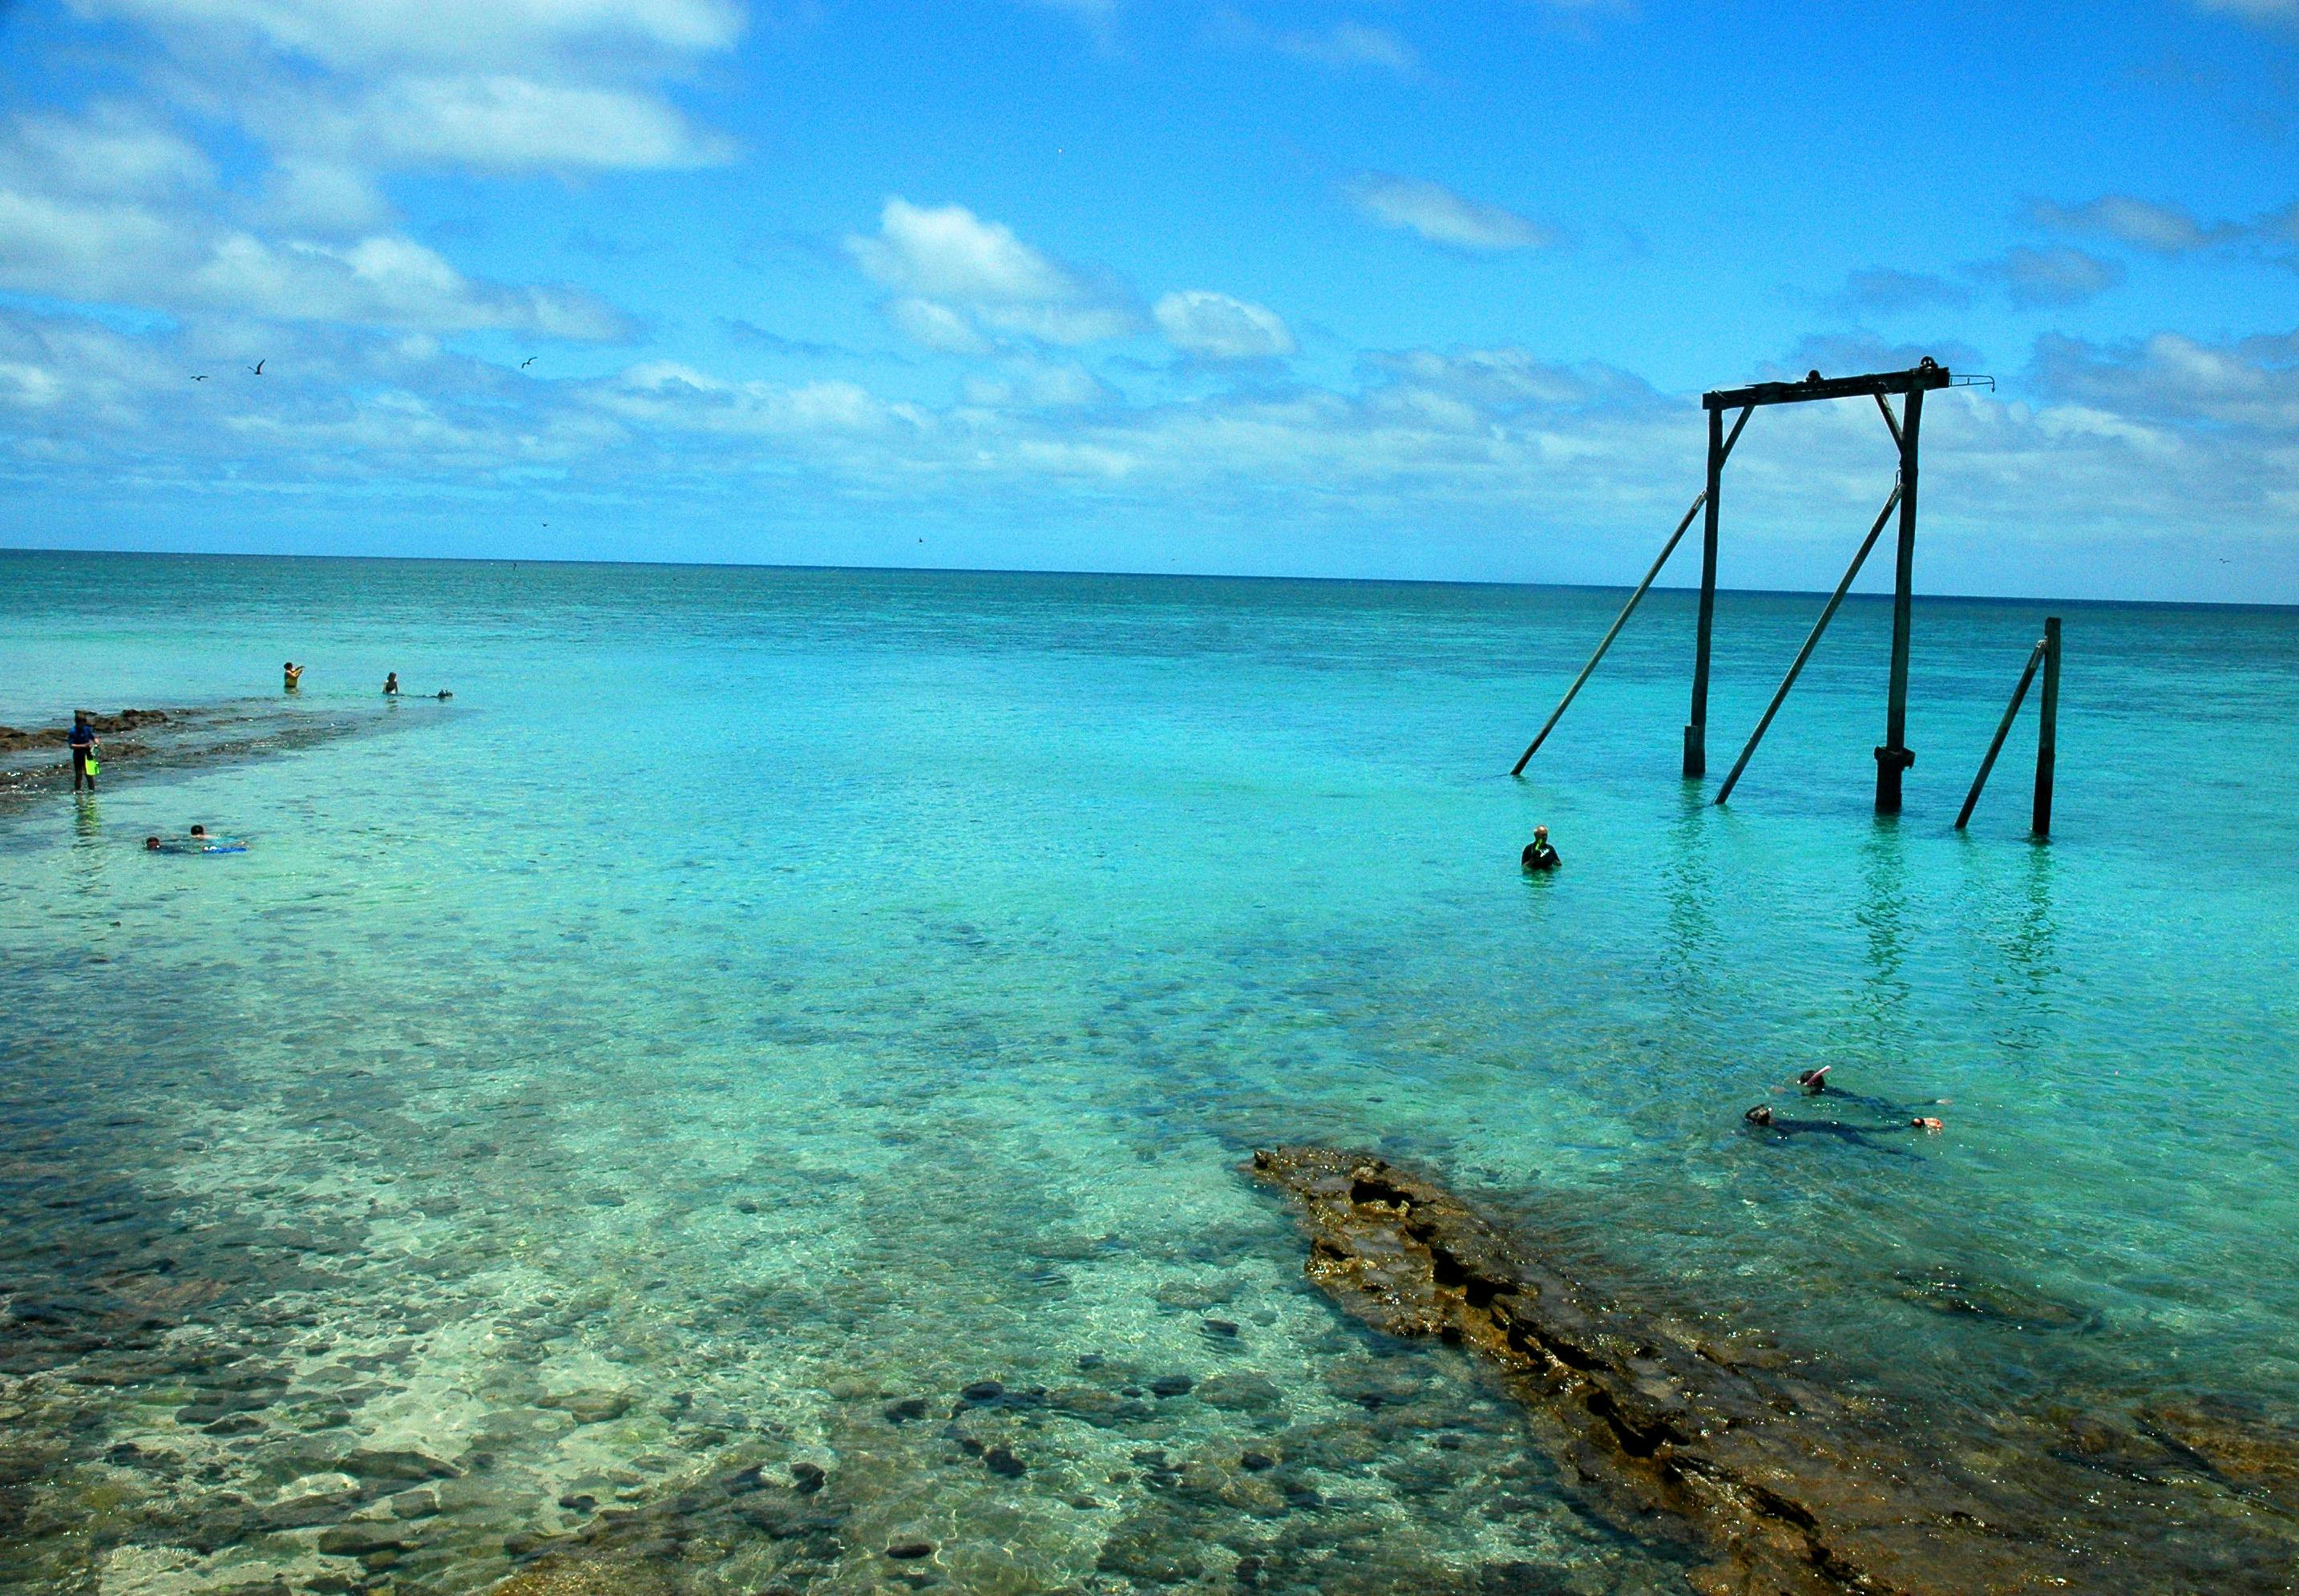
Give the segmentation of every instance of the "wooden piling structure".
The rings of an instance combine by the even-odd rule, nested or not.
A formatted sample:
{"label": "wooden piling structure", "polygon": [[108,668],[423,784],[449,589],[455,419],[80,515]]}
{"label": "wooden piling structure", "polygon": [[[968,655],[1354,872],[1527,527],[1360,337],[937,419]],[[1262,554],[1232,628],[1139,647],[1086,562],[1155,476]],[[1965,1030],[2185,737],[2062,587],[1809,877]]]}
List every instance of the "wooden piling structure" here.
{"label": "wooden piling structure", "polygon": [[2061,661],[2061,624],[2058,617],[2048,617],[2045,622],[2043,682],[2031,826],[2032,834],[2038,839],[2048,838],[2051,825],[2056,750],[2056,728]]}
{"label": "wooden piling structure", "polygon": [[[1910,370],[1830,378],[1813,370],[1802,381],[1762,383],[1703,394],[1707,420],[1706,481],[1693,507],[1703,514],[1702,565],[1689,711],[1682,739],[1682,775],[1690,779],[1706,774],[1706,737],[1720,545],[1722,470],[1750,415],[1760,406],[1869,395],[1876,403],[1897,450],[1899,475],[1885,515],[1896,504],[1899,521],[1895,576],[1893,626],[1885,742],[1875,748],[1877,812],[1896,815],[1902,806],[1903,775],[1914,761],[1906,744],[1907,689],[1911,652],[1919,453],[1923,395],[1932,389],[1993,381],[1986,377],[1958,379],[1928,356]],[[1581,687],[1689,527],[1690,511],[1513,770],[1519,775]],[[1880,517],[1726,781],[1718,803],[1730,793],[1885,523]],[[2048,819],[2047,777],[2039,771],[2038,814]],[[1740,411],[1727,434],[1723,411]],[[1902,397],[1902,411],[1896,416],[1888,395]]]}

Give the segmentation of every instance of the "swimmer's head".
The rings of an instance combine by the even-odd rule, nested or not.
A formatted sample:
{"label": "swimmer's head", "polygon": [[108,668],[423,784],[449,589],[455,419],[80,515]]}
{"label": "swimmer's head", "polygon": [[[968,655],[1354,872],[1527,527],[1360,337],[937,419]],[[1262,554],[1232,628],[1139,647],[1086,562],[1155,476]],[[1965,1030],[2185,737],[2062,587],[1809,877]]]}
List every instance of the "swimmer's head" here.
{"label": "swimmer's head", "polygon": [[1759,1104],[1746,1111],[1744,1118],[1747,1123],[1758,1126],[1770,1126],[1773,1119],[1772,1111],[1768,1105]]}
{"label": "swimmer's head", "polygon": [[195,823],[190,828],[190,835],[194,836],[204,836],[206,833],[203,825]]}
{"label": "swimmer's head", "polygon": [[148,836],[145,839],[145,846],[147,850],[157,851],[161,846],[161,843],[157,835]]}
{"label": "swimmer's head", "polygon": [[1823,1066],[1802,1071],[1797,1077],[1797,1084],[1807,1091],[1817,1093],[1826,1091],[1825,1076],[1831,1066]]}
{"label": "swimmer's head", "polygon": [[1938,1133],[1944,1129],[1944,1122],[1937,1118],[1919,1116],[1911,1120],[1912,1126],[1930,1133]]}

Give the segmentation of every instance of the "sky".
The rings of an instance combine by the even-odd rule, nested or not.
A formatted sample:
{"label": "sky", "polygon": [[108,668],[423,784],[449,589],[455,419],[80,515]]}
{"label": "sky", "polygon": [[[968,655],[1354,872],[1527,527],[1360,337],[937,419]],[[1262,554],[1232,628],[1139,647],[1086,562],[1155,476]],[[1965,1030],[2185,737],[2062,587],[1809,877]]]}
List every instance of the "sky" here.
{"label": "sky", "polygon": [[[1918,589],[2010,595],[2299,603],[2299,0],[1747,5],[1730,0],[0,0],[0,546],[1124,570],[1587,583],[1636,580],[1701,485],[1706,388],[1938,362],[1995,381],[1932,395],[1924,411]],[[1829,588],[1893,484],[1891,438],[1865,401],[1760,411],[1724,475],[1722,580],[1734,586]],[[1697,581],[1689,547],[1663,580]]]}

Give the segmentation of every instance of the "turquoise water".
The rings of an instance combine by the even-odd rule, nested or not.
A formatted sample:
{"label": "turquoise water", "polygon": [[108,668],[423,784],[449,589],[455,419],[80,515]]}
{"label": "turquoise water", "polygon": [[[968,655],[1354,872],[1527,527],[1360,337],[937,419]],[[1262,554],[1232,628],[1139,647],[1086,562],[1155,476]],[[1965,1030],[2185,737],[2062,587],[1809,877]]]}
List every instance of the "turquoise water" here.
{"label": "turquoise water", "polygon": [[[1508,1209],[1688,1316],[1763,1332],[1948,1431],[2004,1410],[2224,1399],[2278,1425],[2299,1417],[2299,826],[2278,772],[2299,709],[2299,613],[2069,604],[2054,840],[2025,838],[2032,711],[1968,834],[1949,825],[2046,606],[1928,599],[1918,605],[1907,814],[1870,813],[1889,609],[1849,603],[1726,810],[1674,773],[1690,655],[1689,598],[1656,594],[1521,783],[1506,773],[1621,598],[1605,592],[1158,578],[0,555],[0,723],[44,723],[73,705],[214,705],[276,691],[279,660],[308,661],[303,703],[360,727],[321,746],[144,777],[119,761],[93,803],[47,794],[0,810],[0,1586],[30,1591],[477,1590],[606,1509],[700,1525],[655,1558],[677,1589],[1681,1590],[1670,1554],[1599,1523],[1558,1485],[1506,1404],[1450,1353],[1380,1342],[1305,1287],[1290,1218],[1237,1173],[1254,1144],[1316,1139],[1378,1147]],[[1818,608],[1811,596],[1723,595],[1710,761],[1723,770]],[[1840,1085],[1945,1119],[1944,1135],[1750,1136],[1740,1120],[1797,1069],[1826,1061]],[[679,1492],[718,1469],[827,1470],[804,1534],[712,1517]],[[245,857],[147,857],[140,839],[196,821],[252,840]],[[1567,869],[1528,882],[1515,857],[1534,822],[1549,825]],[[378,1454],[420,1452],[396,1507],[377,1508]],[[380,703],[384,671],[454,699]],[[963,1386],[991,1379],[1010,1394],[952,1413]]]}

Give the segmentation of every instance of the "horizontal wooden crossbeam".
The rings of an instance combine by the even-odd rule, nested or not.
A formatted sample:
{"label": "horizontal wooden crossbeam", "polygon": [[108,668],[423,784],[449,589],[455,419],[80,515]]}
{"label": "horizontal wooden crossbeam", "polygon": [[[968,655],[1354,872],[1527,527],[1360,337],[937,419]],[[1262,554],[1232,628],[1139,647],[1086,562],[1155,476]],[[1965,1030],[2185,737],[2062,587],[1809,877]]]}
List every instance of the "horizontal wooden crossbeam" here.
{"label": "horizontal wooden crossbeam", "polygon": [[1901,395],[1950,387],[1951,372],[1927,359],[1923,363],[1905,370],[1823,378],[1816,370],[1802,381],[1762,383],[1738,388],[1712,391],[1702,395],[1705,409],[1719,410],[1869,395]]}

